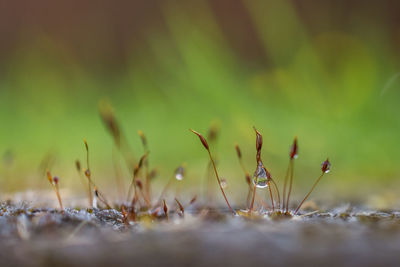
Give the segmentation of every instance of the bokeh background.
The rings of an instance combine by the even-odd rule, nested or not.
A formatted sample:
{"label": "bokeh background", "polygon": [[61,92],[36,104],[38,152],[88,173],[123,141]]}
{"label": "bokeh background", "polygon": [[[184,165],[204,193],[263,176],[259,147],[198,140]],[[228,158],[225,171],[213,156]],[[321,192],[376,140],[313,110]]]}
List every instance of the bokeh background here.
{"label": "bokeh background", "polygon": [[217,154],[220,172],[228,181],[228,193],[238,202],[243,200],[247,188],[233,148],[236,142],[241,146],[247,168],[253,173],[255,166],[255,135],[251,126],[256,126],[264,136],[263,157],[267,167],[281,185],[287,167],[289,146],[295,135],[299,137],[300,155],[296,162],[295,195],[301,196],[320,173],[320,164],[327,156],[332,161],[332,170],[315,194],[316,199],[329,199],[342,202],[368,199],[377,195],[397,196],[400,190],[399,176],[400,26],[400,1],[287,1],[218,0],[214,1],[13,1],[1,0],[0,7],[0,150],[3,160],[0,170],[1,192],[11,192],[49,188],[42,167],[49,165],[53,173],[60,176],[62,189],[78,192],[81,185],[74,164],[76,159],[83,160],[85,155],[82,139],[87,137],[91,150],[91,170],[97,183],[111,194],[116,194],[114,161],[119,162],[124,184],[128,184],[130,176],[99,116],[98,103],[103,100],[110,102],[136,157],[144,153],[137,132],[141,130],[147,135],[150,152],[149,165],[157,168],[159,175],[153,182],[160,188],[183,161],[187,163],[187,171],[184,183],[187,192],[203,192],[206,173],[207,155],[197,138],[187,130],[192,127],[206,135],[211,124],[220,128],[218,141],[212,148]]}

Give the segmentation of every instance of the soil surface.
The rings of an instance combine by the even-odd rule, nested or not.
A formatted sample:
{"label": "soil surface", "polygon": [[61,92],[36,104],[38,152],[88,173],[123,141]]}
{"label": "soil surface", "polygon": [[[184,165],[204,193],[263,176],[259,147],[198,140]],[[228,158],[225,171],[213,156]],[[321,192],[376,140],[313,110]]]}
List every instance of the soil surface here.
{"label": "soil surface", "polygon": [[176,266],[273,266],[277,265],[308,266],[400,266],[400,211],[370,211],[346,206],[328,211],[317,211],[291,217],[266,214],[259,214],[251,218],[241,215],[233,216],[227,211],[216,211],[195,209],[186,211],[183,217],[175,212],[157,219],[143,215],[139,221],[126,223],[123,214],[116,210],[67,209],[63,212],[58,210],[34,208],[26,204],[2,203],[0,207],[0,266]]}

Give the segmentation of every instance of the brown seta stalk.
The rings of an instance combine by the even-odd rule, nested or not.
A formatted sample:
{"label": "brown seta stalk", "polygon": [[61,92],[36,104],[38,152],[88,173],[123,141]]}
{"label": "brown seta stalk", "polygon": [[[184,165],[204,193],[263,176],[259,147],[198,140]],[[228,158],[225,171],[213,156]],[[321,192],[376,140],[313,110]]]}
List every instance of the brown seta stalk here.
{"label": "brown seta stalk", "polygon": [[88,180],[88,188],[90,192],[89,195],[90,200],[89,198],[91,204],[90,207],[93,207],[93,203],[92,186],[94,189],[94,191],[97,196],[98,199],[109,209],[111,208],[103,194],[100,192],[98,190],[95,184],[91,178],[91,174],[89,162],[89,147],[86,139],[84,139],[84,143],[86,151],[87,156],[86,158],[87,168],[84,173]]}
{"label": "brown seta stalk", "polygon": [[[285,213],[288,213],[290,201],[290,196],[292,189],[294,173],[294,161],[298,156],[298,152],[297,137],[295,137],[292,146],[291,146],[289,155],[290,159],[287,171],[285,178],[283,192],[283,210],[285,210]],[[287,181],[289,177],[289,188],[288,193],[286,198],[286,193]]]}
{"label": "brown seta stalk", "polygon": [[218,184],[220,188],[222,194],[228,207],[234,216],[236,214],[235,212],[230,205],[222,186],[221,183],[219,175],[217,171],[215,163],[210,151],[209,146],[205,138],[199,133],[191,129],[190,130],[190,131],[197,135],[199,138],[204,147],[207,151],[211,162],[217,179]]}
{"label": "brown seta stalk", "polygon": [[[133,198],[132,203],[135,203],[138,197],[137,192],[137,185],[136,183],[138,175],[139,174],[144,162],[148,155],[147,153],[142,156],[137,164],[134,168],[133,173],[132,180],[128,189],[127,197],[127,201],[128,203],[131,196],[132,189],[134,189],[134,194]],[[150,202],[146,196],[143,196],[147,204],[150,206]]]}
{"label": "brown seta stalk", "polygon": [[[144,183],[145,188],[146,202],[150,202],[151,200],[151,187],[149,171],[149,164],[148,157],[146,157],[143,162],[144,169],[145,173],[145,185]],[[143,132],[144,131],[139,130],[138,132],[139,138],[140,136],[141,141],[144,151],[145,154],[149,154],[148,144],[147,139]]]}
{"label": "brown seta stalk", "polygon": [[47,177],[49,182],[52,186],[56,194],[56,196],[58,200],[60,207],[61,210],[64,210],[61,197],[59,190],[59,184],[58,186],[59,180],[60,179],[56,176],[52,177],[52,176],[50,172],[51,171],[47,171]]}
{"label": "brown seta stalk", "polygon": [[[208,205],[212,205],[212,203],[214,199],[215,191],[212,182],[213,170],[213,166],[211,160],[207,162],[207,164],[205,176],[204,191],[205,197]],[[215,145],[217,141],[219,133],[219,128],[218,124],[215,122],[210,125],[207,135],[208,142],[211,146],[215,147]],[[216,154],[214,150],[214,160],[218,165],[218,159]]]}
{"label": "brown seta stalk", "polygon": [[321,167],[322,173],[315,182],[310,190],[304,198],[300,203],[296,209],[294,213],[294,215],[296,215],[303,204],[308,198],[313,191],[324,175],[330,171],[330,167],[331,165],[328,158],[322,163]]}
{"label": "brown seta stalk", "polygon": [[239,162],[240,165],[245,175],[245,179],[247,184],[248,184],[248,191],[246,199],[246,205],[249,210],[250,202],[250,201],[252,190],[251,179],[249,174],[244,165],[242,157],[242,154],[238,144],[237,145],[236,143],[235,148]]}
{"label": "brown seta stalk", "polygon": [[85,146],[86,154],[86,167],[87,167],[84,173],[88,180],[88,190],[89,204],[90,202],[89,207],[92,207],[93,203],[92,187],[91,182],[91,174],[89,164],[89,147],[86,139],[83,140]]}

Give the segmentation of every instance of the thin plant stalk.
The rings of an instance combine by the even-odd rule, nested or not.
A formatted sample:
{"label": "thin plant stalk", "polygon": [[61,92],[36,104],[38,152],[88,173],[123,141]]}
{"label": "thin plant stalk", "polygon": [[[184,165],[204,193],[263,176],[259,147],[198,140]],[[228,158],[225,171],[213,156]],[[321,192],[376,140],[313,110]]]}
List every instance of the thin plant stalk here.
{"label": "thin plant stalk", "polygon": [[164,196],[166,192],[167,191],[174,180],[175,179],[175,175],[173,175],[168,181],[166,185],[164,187],[157,202],[157,204],[161,203],[163,198],[164,198]]}
{"label": "thin plant stalk", "polygon": [[227,205],[232,213],[233,214],[235,214],[234,210],[232,209],[231,205],[230,205],[225,193],[221,184],[221,182],[217,171],[216,166],[211,154],[210,150],[208,148],[207,152],[208,151],[209,156],[212,163],[213,168],[216,175],[217,180],[221,191],[225,200]]}
{"label": "thin plant stalk", "polygon": [[235,148],[236,150],[239,162],[240,165],[245,175],[246,181],[249,186],[246,201],[246,205],[249,210],[250,208],[250,201],[251,195],[253,188],[252,188],[250,175],[246,169],[243,162],[241,150],[240,151],[239,145],[236,144]]}
{"label": "thin plant stalk", "polygon": [[286,208],[286,193],[287,183],[289,178],[290,168],[291,165],[290,162],[289,162],[287,170],[284,181],[283,190],[283,194],[282,198],[283,196],[282,210],[285,210]]}
{"label": "thin plant stalk", "polygon": [[55,183],[55,190],[56,194],[60,207],[61,210],[64,210],[61,198],[59,191],[59,187],[58,183]]}
{"label": "thin plant stalk", "polygon": [[[131,207],[133,208],[135,204],[139,199],[138,192],[140,192],[142,198],[147,206],[147,207],[151,207],[151,203],[146,197],[144,192],[143,191],[143,186],[140,182],[140,184],[136,184],[138,181],[137,182],[136,180],[135,185],[134,189],[135,187],[134,195],[131,202]],[[139,188],[139,190],[136,189]],[[141,186],[138,186],[139,185]]]}
{"label": "thin plant stalk", "polygon": [[[208,205],[212,207],[215,197],[215,190],[213,186],[213,170],[211,161],[209,161],[207,165],[205,176],[205,197]],[[216,147],[216,143],[218,139],[219,133],[219,125],[217,121],[215,121],[211,123],[211,124],[208,131],[207,136],[208,143],[213,147]],[[218,157],[215,149],[214,152],[214,157],[213,157],[216,162],[217,165],[218,163]]]}
{"label": "thin plant stalk", "polygon": [[98,199],[105,205],[107,209],[111,209],[111,207],[108,203],[104,196],[100,193],[95,185],[94,186],[94,190],[96,199]]}
{"label": "thin plant stalk", "polygon": [[217,179],[218,184],[220,188],[222,194],[228,207],[232,213],[234,216],[235,214],[235,213],[230,204],[228,200],[221,184],[220,178],[218,173],[216,167],[214,160],[212,156],[207,142],[205,138],[199,133],[191,129],[190,130],[200,138],[200,140],[207,151],[211,162]]}
{"label": "thin plant stalk", "polygon": [[90,202],[89,206],[92,207],[93,203],[92,187],[91,182],[91,175],[89,161],[89,147],[86,139],[83,139],[86,151],[86,160],[87,168],[85,172],[84,173],[88,180],[88,190],[89,204]]}
{"label": "thin plant stalk", "polygon": [[251,204],[249,209],[250,213],[253,209],[255,199],[257,186],[256,187],[258,180],[257,182],[258,178],[257,176],[254,184],[253,191],[253,192]]}
{"label": "thin plant stalk", "polygon": [[[81,165],[81,164],[79,160],[76,160],[75,165],[76,163],[76,168],[79,175],[80,179],[81,182],[83,187],[86,187],[86,181],[82,174]],[[91,191],[89,187],[89,190],[87,191],[89,204],[89,208],[92,204],[91,197]],[[90,183],[89,186],[90,187]]]}
{"label": "thin plant stalk", "polygon": [[271,181],[274,186],[275,190],[277,194],[278,203],[277,204],[278,208],[280,208],[280,203],[281,205],[280,200],[280,194],[277,186],[275,181],[271,178]]}
{"label": "thin plant stalk", "polygon": [[[285,213],[288,213],[289,207],[290,202],[289,202],[292,189],[294,172],[294,159],[296,159],[298,155],[298,151],[297,136],[295,136],[292,146],[291,146],[289,155],[290,159],[288,170],[286,174],[284,188],[285,193],[286,191],[286,182],[287,184],[288,175],[290,175],[290,180],[289,189],[285,205],[286,203],[286,209]],[[284,199],[286,196],[285,194]]]}
{"label": "thin plant stalk", "polygon": [[326,173],[322,173],[313,185],[309,192],[307,194],[301,202],[296,209],[294,213],[294,215],[296,215],[303,204],[308,198],[317,185],[324,175]]}
{"label": "thin plant stalk", "polygon": [[267,183],[268,183],[268,188],[271,200],[272,207],[272,211],[276,210],[275,209],[274,205],[274,201],[271,188],[271,184],[269,180]]}
{"label": "thin plant stalk", "polygon": [[[148,157],[146,157],[143,162],[145,173],[145,186],[146,198],[147,198],[146,202],[150,202],[151,198],[151,188],[149,170],[149,164]],[[145,154],[149,154],[147,139],[143,132],[144,131],[139,130],[138,132],[139,138],[140,136],[141,141],[144,151]]]}
{"label": "thin plant stalk", "polygon": [[129,186],[128,191],[127,197],[127,201],[129,201],[131,195],[132,189],[134,189],[136,195],[136,183],[137,177],[143,165],[144,160],[145,160],[148,155],[148,153],[145,153],[140,159],[138,163],[134,168],[133,173],[132,180]]}
{"label": "thin plant stalk", "polygon": [[[249,200],[249,206],[248,208],[250,212],[253,210],[254,204],[257,199],[257,201],[260,206],[266,207],[264,208],[269,208],[269,206],[260,196],[256,190],[256,186],[255,184],[253,188],[250,184],[250,187],[251,189],[249,193],[252,195],[249,195],[253,198],[249,199],[252,201],[250,202]],[[251,193],[255,192],[255,194],[251,194]],[[256,179],[256,184],[257,182],[257,177]]]}
{"label": "thin plant stalk", "polygon": [[50,172],[50,171],[47,170],[46,174],[49,182],[53,188],[56,194],[61,210],[64,210],[61,198],[59,191],[58,182],[59,182],[59,178],[57,176],[53,177],[52,176]]}
{"label": "thin plant stalk", "polygon": [[286,212],[288,212],[289,208],[290,197],[292,189],[293,182],[294,170],[294,161],[292,158],[290,161],[290,168],[289,166],[290,172],[289,188],[288,192],[286,204]]}

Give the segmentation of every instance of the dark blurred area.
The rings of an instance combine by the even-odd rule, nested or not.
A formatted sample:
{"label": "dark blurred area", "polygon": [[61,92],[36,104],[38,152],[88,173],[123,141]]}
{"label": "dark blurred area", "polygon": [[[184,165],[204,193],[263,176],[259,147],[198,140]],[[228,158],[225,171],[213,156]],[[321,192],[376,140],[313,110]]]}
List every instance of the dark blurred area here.
{"label": "dark blurred area", "polygon": [[[186,14],[195,13],[198,3],[189,1],[66,1],[2,1],[0,12],[0,29],[1,33],[0,56],[3,68],[15,57],[35,43],[39,36],[46,35],[72,58],[91,70],[105,72],[109,74],[118,73],[123,70],[129,62],[129,56],[135,47],[145,47],[149,32],[160,32],[168,34],[168,27],[164,10],[171,5],[177,5],[181,8],[187,10]],[[389,50],[399,53],[400,3],[396,1],[365,2],[361,0],[341,1],[324,1],[306,0],[304,1],[285,1],[295,13],[308,35],[312,36],[327,32],[336,31],[349,34],[362,34],[366,37],[385,37]],[[261,39],[254,27],[251,16],[246,8],[246,1],[216,0],[218,1],[205,1],[229,44],[242,59],[253,63],[254,65],[271,66],[273,55],[269,55],[263,48]],[[282,17],[282,20],[271,21],[276,30],[273,34],[276,42],[280,44],[286,53],[291,52],[288,48],[297,46],[296,42],[285,42],[285,40],[292,40],[293,36],[286,36],[282,30],[285,26],[285,18],[288,14],[276,14],[275,7],[281,5],[272,1],[255,1],[261,6],[267,7],[262,12],[265,20]]]}

